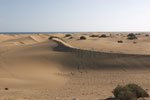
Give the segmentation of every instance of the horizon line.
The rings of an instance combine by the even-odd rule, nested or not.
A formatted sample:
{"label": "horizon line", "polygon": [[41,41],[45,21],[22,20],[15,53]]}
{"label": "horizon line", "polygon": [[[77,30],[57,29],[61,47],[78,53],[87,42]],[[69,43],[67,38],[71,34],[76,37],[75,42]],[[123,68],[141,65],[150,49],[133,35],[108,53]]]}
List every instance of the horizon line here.
{"label": "horizon line", "polygon": [[[84,33],[91,32],[150,32],[150,31],[49,31],[45,32],[42,33],[46,33],[50,33],[48,32],[53,33],[60,33],[58,32],[63,33],[68,32],[66,33],[71,32],[75,33],[80,32],[86,32]],[[34,32],[35,33],[39,33],[43,31],[39,31],[33,32],[35,31],[27,32],[28,31],[24,32],[23,31],[21,32],[15,32],[11,31],[13,32],[0,32],[1,33],[30,33]]]}

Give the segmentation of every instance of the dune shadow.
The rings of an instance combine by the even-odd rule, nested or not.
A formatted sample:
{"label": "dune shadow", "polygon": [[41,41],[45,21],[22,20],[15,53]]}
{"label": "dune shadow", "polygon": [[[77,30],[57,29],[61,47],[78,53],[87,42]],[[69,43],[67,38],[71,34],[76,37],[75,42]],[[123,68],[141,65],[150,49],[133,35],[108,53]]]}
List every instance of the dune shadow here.
{"label": "dune shadow", "polygon": [[59,52],[66,52],[67,54],[67,56],[64,56],[63,60],[62,58],[62,63],[73,68],[82,69],[109,69],[113,70],[120,69],[126,70],[127,69],[149,69],[150,61],[150,56],[148,55],[144,55],[126,54],[112,53],[108,53],[97,51],[84,50],[76,48],[70,47],[66,45],[60,41],[56,41],[56,40],[54,41],[58,44],[57,45],[53,50]]}

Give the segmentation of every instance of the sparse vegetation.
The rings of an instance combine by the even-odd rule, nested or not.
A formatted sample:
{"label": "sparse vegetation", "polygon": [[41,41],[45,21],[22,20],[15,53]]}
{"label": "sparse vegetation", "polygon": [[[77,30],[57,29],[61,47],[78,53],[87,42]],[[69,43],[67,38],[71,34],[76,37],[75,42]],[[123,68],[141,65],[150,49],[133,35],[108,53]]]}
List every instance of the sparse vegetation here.
{"label": "sparse vegetation", "polygon": [[66,34],[65,37],[69,37],[73,35],[70,34]]}
{"label": "sparse vegetation", "polygon": [[149,34],[144,35],[147,37],[149,37]]}
{"label": "sparse vegetation", "polygon": [[131,33],[127,35],[128,38],[126,39],[134,40],[132,39],[137,39],[136,35],[132,33]]}
{"label": "sparse vegetation", "polygon": [[127,35],[128,37],[131,36],[137,36],[133,33],[131,33]]}
{"label": "sparse vegetation", "polygon": [[132,93],[128,87],[118,86],[114,89],[113,93],[116,99],[117,98],[119,100],[136,100],[136,97],[134,93]]}
{"label": "sparse vegetation", "polygon": [[106,38],[107,37],[106,34],[103,34],[99,37]]}
{"label": "sparse vegetation", "polygon": [[8,90],[8,88],[4,88],[4,90]]}
{"label": "sparse vegetation", "polygon": [[54,38],[57,38],[65,42],[62,38],[55,36],[50,36],[48,39],[50,40]]}
{"label": "sparse vegetation", "polygon": [[119,40],[118,43],[123,43],[123,41],[121,40]]}
{"label": "sparse vegetation", "polygon": [[144,97],[149,97],[148,93],[142,88],[139,86],[135,84],[128,84],[124,86],[122,86],[118,85],[113,91],[112,93],[114,94],[115,98],[117,98],[119,100],[136,100],[137,98]]}
{"label": "sparse vegetation", "polygon": [[80,39],[81,40],[86,40],[86,37],[85,36],[81,36]]}
{"label": "sparse vegetation", "polygon": [[99,35],[90,35],[90,37],[99,37]]}
{"label": "sparse vegetation", "polygon": [[127,84],[126,86],[130,88],[132,92],[134,92],[135,93],[137,98],[144,97],[149,97],[148,93],[142,88],[141,87],[137,85],[132,83],[133,84]]}

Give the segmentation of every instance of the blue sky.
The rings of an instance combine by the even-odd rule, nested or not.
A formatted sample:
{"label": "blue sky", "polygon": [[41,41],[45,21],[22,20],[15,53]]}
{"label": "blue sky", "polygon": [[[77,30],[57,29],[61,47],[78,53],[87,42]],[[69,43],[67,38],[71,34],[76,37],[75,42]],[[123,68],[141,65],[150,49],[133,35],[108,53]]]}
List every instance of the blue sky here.
{"label": "blue sky", "polygon": [[150,0],[0,0],[0,32],[68,32],[91,31],[150,31]]}

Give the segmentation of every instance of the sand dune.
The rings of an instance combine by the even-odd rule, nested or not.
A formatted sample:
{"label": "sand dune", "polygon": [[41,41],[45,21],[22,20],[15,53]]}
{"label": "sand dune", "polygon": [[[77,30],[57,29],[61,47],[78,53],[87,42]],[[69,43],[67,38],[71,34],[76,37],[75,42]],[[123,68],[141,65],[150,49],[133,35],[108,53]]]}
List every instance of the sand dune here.
{"label": "sand dune", "polygon": [[[67,57],[65,58],[69,58],[66,63],[66,64],[70,64],[68,63],[72,61],[75,61],[71,64],[67,66],[72,66],[72,68],[83,69],[106,69],[117,70],[124,69],[122,70],[133,69],[135,70],[140,69],[138,70],[145,69],[149,69],[150,67],[149,68],[150,62],[149,64],[150,58],[150,56],[148,55],[142,55],[128,54],[110,53],[101,52],[99,51],[85,50],[73,47],[70,45],[58,39],[54,39],[55,42],[58,43],[58,46],[53,49],[57,51],[68,52],[72,54],[72,57]],[[63,62],[65,62],[64,60]],[[78,65],[75,65],[76,64]]]}
{"label": "sand dune", "polygon": [[[147,33],[139,35],[135,35],[139,38],[138,39],[132,40],[127,39],[127,33],[125,34],[114,34],[110,35],[110,33],[107,33],[107,36],[109,37],[105,38],[93,37],[88,37],[91,35],[78,34],[74,34],[71,36],[75,38],[72,39],[64,38],[66,42],[73,46],[78,48],[83,49],[91,50],[105,52],[114,53],[118,53],[133,54],[137,54],[150,55],[150,46],[149,48],[150,42],[149,43],[150,37],[146,37],[145,34],[149,34]],[[84,36],[88,39],[84,40],[78,40],[80,36]],[[104,33],[98,33],[100,34],[96,33],[98,34],[93,33],[95,35],[100,35]],[[121,40],[124,42],[122,43],[118,43],[119,40]],[[92,33],[90,34],[92,35]]]}
{"label": "sand dune", "polygon": [[[150,56],[148,50],[144,55],[143,51],[135,52],[138,54],[130,54],[135,50],[136,46],[143,45],[146,41],[149,45],[148,38],[143,35],[140,40],[135,40],[139,43],[141,40],[141,44],[137,45],[134,44],[135,48],[129,48],[126,51],[125,47],[122,49],[123,53],[119,52],[112,47],[107,46],[106,42],[107,43],[120,39],[118,35],[114,35],[115,39],[114,40],[110,37],[107,39],[92,38],[88,36],[94,33],[87,34],[78,34],[73,34],[73,39],[66,38],[64,34],[53,34],[62,38],[67,42],[54,38],[52,40],[48,40],[48,37],[52,34],[44,34],[8,35],[1,35],[0,40],[0,95],[1,93],[0,99],[25,100],[71,100],[74,98],[78,98],[81,100],[97,100],[106,98],[112,95],[111,91],[116,85],[121,84],[125,84],[131,82],[139,84],[145,88],[150,88],[149,81],[149,74]],[[93,48],[96,48],[97,43],[96,42],[100,41],[106,44],[98,49],[90,49],[92,45],[84,45],[86,44],[90,44],[93,40]],[[86,36],[87,40],[82,41],[77,39],[82,35]],[[132,45],[130,41],[126,40],[126,44]],[[122,44],[114,43],[115,47]],[[4,88],[10,88],[7,92]],[[114,53],[110,52],[112,49]],[[99,34],[98,32],[93,34]],[[149,51],[148,47],[144,47],[148,49]],[[106,49],[106,52],[103,51]]]}
{"label": "sand dune", "polygon": [[[5,46],[1,47],[0,60],[0,73],[1,71],[0,79],[1,85],[0,87],[19,88],[34,87],[41,87],[39,86],[50,88],[57,87],[65,83],[66,78],[56,75],[54,75],[60,73],[60,71],[58,67],[62,65],[57,64],[50,60],[51,58],[56,59],[52,57],[54,56],[51,57],[52,51],[51,47],[57,44],[49,42],[44,42],[38,43],[39,41],[38,42],[34,40],[36,42],[32,43],[31,43],[33,40],[33,36],[32,38],[27,36],[28,37],[24,36],[26,37],[22,37],[9,40],[1,42],[2,43],[0,44]],[[12,45],[8,48],[2,48],[5,47],[8,43],[9,42],[14,42],[15,41],[26,42],[24,41],[30,42],[30,44],[26,44],[26,43],[20,46],[21,45]],[[52,66],[57,66],[55,67]],[[50,86],[48,85],[51,84]]]}

